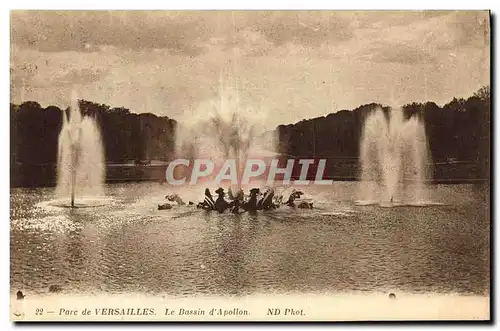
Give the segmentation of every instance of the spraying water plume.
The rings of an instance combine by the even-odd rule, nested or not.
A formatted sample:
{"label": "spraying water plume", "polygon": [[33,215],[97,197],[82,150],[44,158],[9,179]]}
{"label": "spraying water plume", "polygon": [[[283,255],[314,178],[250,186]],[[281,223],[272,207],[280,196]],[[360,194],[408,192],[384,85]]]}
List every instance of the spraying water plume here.
{"label": "spraying water plume", "polygon": [[360,192],[363,200],[358,203],[363,204],[380,203],[394,205],[396,201],[411,204],[424,204],[427,200],[425,185],[429,172],[430,158],[424,124],[420,118],[413,116],[405,121],[402,109],[390,109],[386,115],[382,109],[378,108],[366,117],[360,148],[361,170]]}
{"label": "spraying water plume", "polygon": [[209,159],[220,166],[226,159],[236,159],[239,176],[242,172],[242,166],[249,157],[260,158],[274,156],[276,143],[274,134],[270,135],[264,135],[266,129],[265,125],[267,114],[262,109],[243,106],[237,89],[224,86],[221,80],[217,97],[202,104],[198,107],[195,114],[190,114],[188,118],[182,121],[183,125],[176,131],[176,157],[189,159],[202,158]]}
{"label": "spraying water plume", "polygon": [[70,207],[76,207],[76,199],[88,196],[99,196],[103,194],[103,185],[105,172],[103,146],[99,129],[97,124],[93,118],[81,114],[76,93],[73,92],[69,114],[64,111],[62,113],[63,120],[62,127],[59,137],[58,151],[57,182],[56,195],[61,198],[70,198]]}

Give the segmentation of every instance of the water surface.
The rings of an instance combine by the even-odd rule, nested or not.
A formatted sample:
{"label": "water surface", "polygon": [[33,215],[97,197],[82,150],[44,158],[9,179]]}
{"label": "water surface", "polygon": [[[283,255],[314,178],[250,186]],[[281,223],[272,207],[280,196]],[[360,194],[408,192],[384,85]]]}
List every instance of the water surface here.
{"label": "water surface", "polygon": [[[383,208],[377,205],[360,206],[354,203],[359,187],[357,182],[334,182],[331,187],[304,187],[305,192],[314,198],[316,208],[312,210],[293,210],[287,207],[255,215],[243,214],[239,215],[211,213],[188,206],[161,211],[156,207],[171,190],[157,183],[114,184],[106,187],[107,202],[97,207],[72,209],[53,206],[49,202],[54,199],[54,188],[11,189],[11,292],[22,289],[28,293],[45,294],[51,284],[60,285],[65,293],[82,294],[123,293],[165,294],[177,296],[200,295],[242,295],[262,293],[293,293],[297,292],[320,293],[370,292],[449,293],[489,295],[489,239],[490,229],[488,188],[484,186],[462,185],[432,185],[428,198],[441,204],[422,207],[406,206]],[[178,192],[182,197],[196,202],[202,189]]]}

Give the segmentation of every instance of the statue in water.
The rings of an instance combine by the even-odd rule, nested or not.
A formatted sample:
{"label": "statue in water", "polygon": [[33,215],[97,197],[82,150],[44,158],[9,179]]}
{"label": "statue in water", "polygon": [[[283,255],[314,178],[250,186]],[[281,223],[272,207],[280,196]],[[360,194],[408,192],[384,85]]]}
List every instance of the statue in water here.
{"label": "statue in water", "polygon": [[[197,208],[208,210],[214,210],[222,213],[229,209],[231,213],[250,212],[255,212],[258,210],[270,210],[278,208],[282,204],[295,208],[306,209],[313,209],[313,202],[301,201],[296,205],[295,201],[305,194],[301,191],[293,190],[286,202],[283,202],[283,195],[275,196],[273,188],[268,188],[262,194],[260,188],[252,188],[246,200],[243,190],[239,189],[235,195],[229,187],[227,194],[229,201],[226,200],[226,194],[223,188],[219,187],[215,192],[218,198],[215,201],[208,187],[205,189],[204,200],[197,204]],[[172,202],[180,206],[184,206],[187,204],[176,194],[170,194],[165,197],[169,202],[158,205],[158,210],[163,210],[172,209]],[[188,207],[194,204],[190,201]]]}

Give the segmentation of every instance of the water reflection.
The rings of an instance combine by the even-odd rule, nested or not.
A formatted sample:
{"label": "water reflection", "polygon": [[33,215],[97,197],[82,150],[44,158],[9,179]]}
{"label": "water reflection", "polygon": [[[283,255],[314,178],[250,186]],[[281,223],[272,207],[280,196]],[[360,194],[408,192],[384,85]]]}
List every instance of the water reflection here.
{"label": "water reflection", "polygon": [[[150,204],[150,197],[165,195],[161,187],[144,184],[113,185],[107,188],[119,201],[101,208],[45,210],[37,205],[51,190],[13,190],[11,198],[11,290],[23,289],[33,292],[46,293],[51,284],[58,284],[67,292],[138,292],[158,294],[188,295],[194,293],[240,295],[259,292],[309,292],[384,291],[486,293],[489,288],[489,211],[487,200],[476,199],[473,195],[477,188],[461,185],[435,185],[431,193],[435,199],[448,204],[421,208],[380,208],[376,206],[354,206],[352,202],[332,198],[352,195],[354,183],[335,183],[335,190],[319,189],[318,194],[326,203],[314,211],[292,211],[285,209],[257,215],[245,214],[237,215],[212,213],[188,207],[182,210],[158,211]],[[148,197],[135,196],[141,191]]]}

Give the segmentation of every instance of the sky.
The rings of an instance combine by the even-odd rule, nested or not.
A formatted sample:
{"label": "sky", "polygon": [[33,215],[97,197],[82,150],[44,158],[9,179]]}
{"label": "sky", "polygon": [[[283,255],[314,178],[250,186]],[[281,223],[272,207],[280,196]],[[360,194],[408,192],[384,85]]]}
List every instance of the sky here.
{"label": "sky", "polygon": [[442,106],[455,97],[468,97],[482,86],[490,84],[490,25],[488,11],[190,11],[12,11],[11,16],[11,102],[37,101],[43,106],[68,107],[73,91],[81,98],[115,107],[125,107],[136,113],[147,112],[180,120],[196,116],[206,111],[206,105],[219,97],[221,83],[239,97],[237,107],[265,115],[265,123],[269,128],[281,124],[288,124],[373,102],[395,106],[413,102],[433,101]]}

